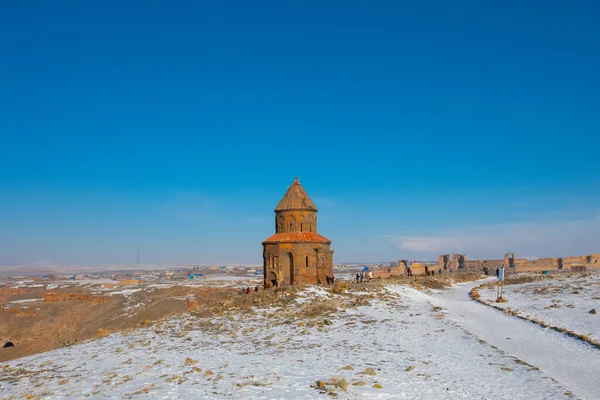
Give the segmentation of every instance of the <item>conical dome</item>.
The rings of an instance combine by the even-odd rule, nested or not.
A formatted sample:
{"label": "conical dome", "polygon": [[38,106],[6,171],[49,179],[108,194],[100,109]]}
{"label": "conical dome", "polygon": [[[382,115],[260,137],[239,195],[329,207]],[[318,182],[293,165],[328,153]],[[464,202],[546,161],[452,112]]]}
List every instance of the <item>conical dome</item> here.
{"label": "conical dome", "polygon": [[294,181],[290,186],[285,194],[275,209],[275,212],[296,210],[317,211],[316,207],[300,183],[297,176]]}

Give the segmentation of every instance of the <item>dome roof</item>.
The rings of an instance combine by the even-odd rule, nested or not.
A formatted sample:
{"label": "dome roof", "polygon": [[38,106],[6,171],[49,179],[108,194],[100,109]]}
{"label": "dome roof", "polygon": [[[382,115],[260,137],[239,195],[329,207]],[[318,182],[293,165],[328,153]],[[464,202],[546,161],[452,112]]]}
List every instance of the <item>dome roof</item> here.
{"label": "dome roof", "polygon": [[297,176],[294,181],[290,186],[285,194],[275,209],[275,212],[296,210],[317,211],[316,207],[300,183]]}

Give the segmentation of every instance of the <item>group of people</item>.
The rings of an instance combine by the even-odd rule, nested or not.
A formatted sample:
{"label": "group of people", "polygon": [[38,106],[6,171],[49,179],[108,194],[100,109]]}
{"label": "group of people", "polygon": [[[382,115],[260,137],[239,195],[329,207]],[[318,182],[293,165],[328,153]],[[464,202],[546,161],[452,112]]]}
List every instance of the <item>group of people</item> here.
{"label": "group of people", "polygon": [[373,279],[373,275],[372,271],[367,271],[366,273],[364,272],[357,273],[357,274],[352,276],[352,283],[360,283],[364,282],[364,280],[370,281]]}
{"label": "group of people", "polygon": [[[250,287],[248,287],[245,289],[242,288],[242,293],[246,294],[250,294],[252,290],[251,291]],[[258,285],[254,288],[254,292],[259,292],[259,287]]]}
{"label": "group of people", "polygon": [[327,285],[334,285],[335,281],[335,279],[336,278],[327,276],[326,279]]}

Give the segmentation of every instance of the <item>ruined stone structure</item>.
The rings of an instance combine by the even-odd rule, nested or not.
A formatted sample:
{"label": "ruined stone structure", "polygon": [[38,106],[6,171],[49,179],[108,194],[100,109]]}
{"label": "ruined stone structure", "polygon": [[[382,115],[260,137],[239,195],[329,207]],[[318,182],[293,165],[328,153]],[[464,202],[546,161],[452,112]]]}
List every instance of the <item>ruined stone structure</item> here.
{"label": "ruined stone structure", "polygon": [[302,283],[318,284],[325,283],[327,277],[333,278],[333,252],[330,248],[331,241],[323,236],[317,233],[317,209],[312,201],[296,178],[275,209],[275,227],[276,233],[263,242],[263,269],[265,285],[275,286]]}
{"label": "ruined stone structure", "polygon": [[450,260],[450,256],[449,254],[446,254],[438,256],[438,265],[441,269],[446,270],[448,269],[448,264]]}
{"label": "ruined stone structure", "polygon": [[549,269],[562,269],[563,265],[563,258],[540,258],[534,261],[523,260],[528,261],[527,263],[519,260],[517,260],[517,264],[515,266],[520,264],[521,267],[526,266],[535,266],[540,268]]}
{"label": "ruined stone structure", "polygon": [[383,278],[388,278],[396,276],[402,276],[407,274],[408,268],[408,260],[400,260],[394,265],[390,265],[390,267],[374,268],[376,269],[370,268],[374,279]]}
{"label": "ruined stone structure", "polygon": [[451,263],[453,269],[461,269],[465,267],[465,263],[467,258],[466,255],[460,254],[453,254],[452,263],[452,265]]}
{"label": "ruined stone structure", "polygon": [[504,267],[507,268],[514,268],[515,264],[514,265],[514,260],[515,258],[514,253],[506,253],[504,259]]}
{"label": "ruined stone structure", "polygon": [[408,260],[399,260],[398,263],[398,267],[404,272],[406,272],[408,269]]}

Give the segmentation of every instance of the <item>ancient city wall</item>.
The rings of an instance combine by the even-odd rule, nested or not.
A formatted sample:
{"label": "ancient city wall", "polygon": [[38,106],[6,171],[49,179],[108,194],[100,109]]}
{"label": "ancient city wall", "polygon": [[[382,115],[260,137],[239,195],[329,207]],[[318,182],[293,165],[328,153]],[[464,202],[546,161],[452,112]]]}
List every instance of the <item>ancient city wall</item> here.
{"label": "ancient city wall", "polygon": [[591,256],[578,256],[574,257],[567,257],[563,258],[563,265],[578,264],[586,264],[590,262]]}
{"label": "ancient city wall", "polygon": [[375,279],[380,278],[389,278],[393,276],[400,276],[405,274],[405,267],[403,266],[399,266],[395,267],[377,269],[373,269],[372,271],[374,280]]}
{"label": "ancient city wall", "polygon": [[[521,258],[514,258],[513,253],[507,253],[503,259],[467,260],[465,255],[457,255],[464,257],[463,268],[482,270],[485,266],[489,269],[501,267],[513,268],[517,271],[536,271],[553,270],[570,268],[573,265],[579,265],[591,268],[600,268],[600,254],[596,254],[561,258],[540,258],[536,260],[532,260]],[[452,268],[458,263],[453,260],[449,261],[449,255],[440,255],[436,267],[441,269],[445,266]]]}

